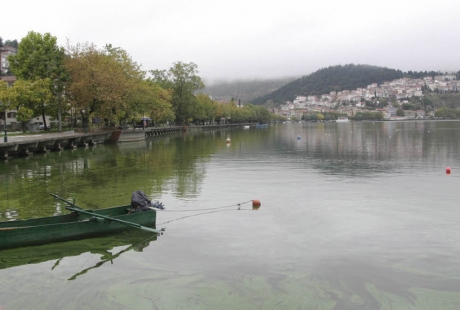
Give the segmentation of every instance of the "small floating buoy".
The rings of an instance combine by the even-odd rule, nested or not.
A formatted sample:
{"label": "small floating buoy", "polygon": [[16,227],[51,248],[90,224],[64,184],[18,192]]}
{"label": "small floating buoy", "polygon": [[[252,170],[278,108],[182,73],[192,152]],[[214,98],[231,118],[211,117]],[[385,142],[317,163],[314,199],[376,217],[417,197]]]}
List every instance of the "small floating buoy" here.
{"label": "small floating buoy", "polygon": [[231,141],[231,140],[229,136],[227,136],[226,143],[230,143]]}
{"label": "small floating buoy", "polygon": [[447,167],[446,170],[446,174],[450,174],[451,172],[451,171],[450,167]]}
{"label": "small floating buoy", "polygon": [[260,208],[261,204],[262,203],[258,200],[252,200],[252,204],[253,210],[258,210]]}
{"label": "small floating buoy", "polygon": [[301,138],[299,134],[297,137],[297,140],[300,140]]}

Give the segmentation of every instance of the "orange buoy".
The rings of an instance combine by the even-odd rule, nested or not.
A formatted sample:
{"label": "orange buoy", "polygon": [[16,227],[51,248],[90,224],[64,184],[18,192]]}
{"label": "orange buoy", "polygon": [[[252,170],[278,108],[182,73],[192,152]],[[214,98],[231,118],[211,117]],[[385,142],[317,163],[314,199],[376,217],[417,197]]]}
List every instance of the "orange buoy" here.
{"label": "orange buoy", "polygon": [[261,204],[262,203],[258,200],[252,200],[252,204],[253,210],[258,210],[260,208]]}
{"label": "orange buoy", "polygon": [[451,171],[450,167],[447,167],[446,170],[446,174],[450,174],[451,172]]}

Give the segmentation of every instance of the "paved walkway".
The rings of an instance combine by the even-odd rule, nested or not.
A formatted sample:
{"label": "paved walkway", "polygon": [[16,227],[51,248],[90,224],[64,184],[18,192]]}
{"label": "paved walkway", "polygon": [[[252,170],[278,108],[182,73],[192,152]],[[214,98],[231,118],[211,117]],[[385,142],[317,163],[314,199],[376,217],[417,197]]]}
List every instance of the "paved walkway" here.
{"label": "paved walkway", "polygon": [[[63,131],[63,132],[42,133],[42,134],[38,133],[33,135],[27,134],[21,135],[23,134],[17,134],[17,132],[16,131],[14,135],[8,135],[8,132],[7,135],[7,143],[14,142],[18,143],[19,142],[26,142],[40,140],[44,139],[57,138],[66,137],[70,136],[87,135],[87,134],[79,132],[69,131]],[[4,140],[4,133],[3,131],[0,135],[0,144],[5,143]]]}

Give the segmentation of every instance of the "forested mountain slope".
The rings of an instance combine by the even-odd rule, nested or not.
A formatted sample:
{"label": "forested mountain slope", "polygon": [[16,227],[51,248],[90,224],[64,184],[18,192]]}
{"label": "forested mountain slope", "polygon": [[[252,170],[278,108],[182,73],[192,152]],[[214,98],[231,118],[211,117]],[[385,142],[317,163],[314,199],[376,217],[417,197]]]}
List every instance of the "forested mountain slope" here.
{"label": "forested mountain slope", "polygon": [[385,81],[391,81],[403,77],[403,71],[368,65],[359,65],[349,64],[347,65],[339,65],[321,69],[309,75],[304,76],[285,85],[270,93],[251,100],[252,104],[264,104],[271,103],[277,105],[294,100],[296,96],[303,96],[329,94],[331,91],[352,90],[361,87],[365,87],[370,84],[375,83],[379,84]]}

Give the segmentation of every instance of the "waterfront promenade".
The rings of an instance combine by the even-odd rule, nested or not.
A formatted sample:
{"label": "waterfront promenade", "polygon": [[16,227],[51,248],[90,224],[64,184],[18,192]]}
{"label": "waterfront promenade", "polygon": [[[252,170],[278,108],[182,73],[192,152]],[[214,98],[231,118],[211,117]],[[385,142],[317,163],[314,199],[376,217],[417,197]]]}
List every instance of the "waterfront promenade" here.
{"label": "waterfront promenade", "polygon": [[11,157],[26,156],[32,155],[34,153],[45,153],[51,151],[58,151],[64,149],[74,149],[78,147],[86,147],[98,143],[103,143],[109,140],[112,135],[112,131],[88,132],[89,133],[69,131],[64,131],[62,132],[46,132],[34,134],[19,134],[7,135],[7,142],[4,142],[4,134],[0,139],[0,160],[2,159],[6,160]]}
{"label": "waterfront promenade", "polygon": [[6,160],[12,157],[29,156],[35,153],[45,153],[51,151],[58,151],[64,149],[74,149],[78,147],[85,147],[96,144],[109,142],[114,143],[141,141],[148,138],[196,130],[216,130],[226,128],[235,128],[245,126],[257,126],[254,124],[221,124],[217,125],[203,125],[181,126],[157,127],[130,129],[120,130],[122,129],[112,129],[86,132],[73,131],[53,132],[38,132],[35,134],[24,134],[16,133],[7,135],[7,142],[4,142],[4,134],[0,138],[0,160]]}
{"label": "waterfront promenade", "polygon": [[[82,133],[71,131],[64,131],[60,132],[40,132],[36,134],[22,134],[17,132],[13,133],[7,133],[7,143],[11,143],[28,142],[40,140],[45,139],[55,138],[70,137],[77,135],[85,135]],[[5,144],[4,139],[4,133],[2,133],[0,137],[0,145]]]}

